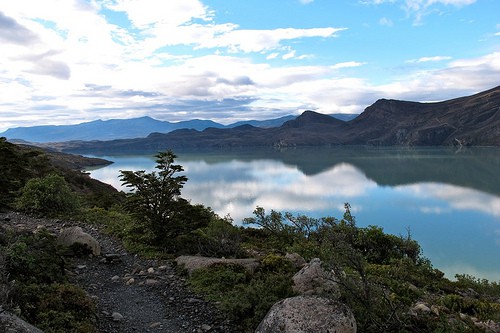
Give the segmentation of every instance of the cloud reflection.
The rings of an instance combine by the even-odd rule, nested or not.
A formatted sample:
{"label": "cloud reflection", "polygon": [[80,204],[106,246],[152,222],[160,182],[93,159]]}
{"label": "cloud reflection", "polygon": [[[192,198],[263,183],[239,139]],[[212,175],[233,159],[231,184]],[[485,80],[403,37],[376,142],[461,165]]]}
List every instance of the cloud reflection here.
{"label": "cloud reflection", "polygon": [[[210,205],[220,215],[230,214],[237,224],[245,217],[249,217],[256,206],[282,211],[292,211],[305,213],[313,211],[332,209],[343,205],[347,198],[352,198],[366,195],[369,190],[377,187],[376,183],[368,179],[360,170],[353,166],[345,163],[339,164],[324,172],[311,176],[305,175],[295,167],[288,166],[280,162],[271,160],[260,160],[251,162],[235,161],[213,165],[208,165],[198,162],[188,162],[184,164],[190,176],[190,181],[186,184],[183,194],[194,202]],[[219,176],[214,177],[214,169]]]}
{"label": "cloud reflection", "polygon": [[395,186],[396,190],[410,193],[417,198],[432,198],[446,203],[449,207],[442,207],[422,206],[418,209],[424,213],[431,213],[436,214],[449,213],[452,209],[465,211],[466,210],[473,210],[482,212],[493,216],[500,217],[500,198],[487,193],[467,188],[447,184],[427,183],[420,183],[411,185]]}

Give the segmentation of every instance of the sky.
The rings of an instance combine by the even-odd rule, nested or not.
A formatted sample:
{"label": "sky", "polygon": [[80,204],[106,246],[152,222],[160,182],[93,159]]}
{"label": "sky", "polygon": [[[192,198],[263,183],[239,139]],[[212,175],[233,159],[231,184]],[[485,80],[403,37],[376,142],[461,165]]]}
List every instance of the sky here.
{"label": "sky", "polygon": [[225,124],[243,120],[264,120],[311,110],[326,114],[343,113],[360,113],[379,98],[387,98],[426,102],[445,100],[472,94],[500,85],[500,0],[42,0],[0,0],[0,131],[21,126],[73,124],[100,119],[121,119],[147,116],[172,122],[193,119],[209,119]]}

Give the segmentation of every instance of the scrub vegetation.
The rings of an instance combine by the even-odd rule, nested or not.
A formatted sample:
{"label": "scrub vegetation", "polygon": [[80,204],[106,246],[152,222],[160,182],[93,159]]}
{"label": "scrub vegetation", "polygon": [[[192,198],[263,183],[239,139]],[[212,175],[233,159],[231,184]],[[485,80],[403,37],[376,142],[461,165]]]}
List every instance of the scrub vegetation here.
{"label": "scrub vegetation", "polygon": [[[71,220],[103,225],[109,233],[121,239],[129,251],[151,258],[173,258],[182,254],[200,254],[206,256],[233,258],[257,258],[260,266],[252,272],[236,265],[220,264],[198,270],[186,277],[191,288],[208,300],[216,302],[226,315],[245,332],[253,331],[274,303],[293,294],[292,277],[298,270],[284,255],[296,252],[307,261],[318,257],[340,288],[340,295],[323,295],[327,297],[338,297],[353,310],[360,332],[485,332],[480,323],[500,322],[500,284],[466,275],[457,275],[454,281],[449,280],[423,256],[420,246],[410,235],[389,235],[378,226],[358,227],[348,203],[342,217],[314,218],[256,208],[252,217],[245,218],[243,227],[236,227],[229,216],[221,217],[204,205],[194,205],[181,196],[182,187],[188,180],[172,151],[157,154],[157,171],[149,173],[142,171],[121,171],[121,181],[132,190],[126,194],[98,184],[83,173],[54,166],[48,154],[38,149],[14,145],[0,138],[0,211],[16,210],[41,217]],[[69,284],[64,272],[67,259],[55,243],[54,236],[45,232],[29,233],[0,227],[0,301],[3,308],[18,313],[22,318],[48,332],[95,332],[95,306],[79,287]],[[425,304],[426,311],[414,310],[417,304]]]}

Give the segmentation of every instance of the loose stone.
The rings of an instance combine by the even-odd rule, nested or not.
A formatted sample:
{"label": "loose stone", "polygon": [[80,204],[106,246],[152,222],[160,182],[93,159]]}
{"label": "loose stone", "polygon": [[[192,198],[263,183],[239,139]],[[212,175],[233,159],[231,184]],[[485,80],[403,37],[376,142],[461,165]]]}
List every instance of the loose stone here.
{"label": "loose stone", "polygon": [[117,312],[113,312],[112,315],[113,320],[117,322],[120,321],[122,321],[124,319],[123,315]]}

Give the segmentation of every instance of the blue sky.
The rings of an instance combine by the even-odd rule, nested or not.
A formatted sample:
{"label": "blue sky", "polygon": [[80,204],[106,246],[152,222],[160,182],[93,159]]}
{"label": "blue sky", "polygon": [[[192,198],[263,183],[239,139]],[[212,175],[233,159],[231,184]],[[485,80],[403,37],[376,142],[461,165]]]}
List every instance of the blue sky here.
{"label": "blue sky", "polygon": [[471,94],[497,86],[500,80],[500,0],[160,0],[0,0],[0,131],[13,127],[52,124],[69,124],[100,119],[132,118],[147,115],[160,120],[177,121],[197,118],[229,123],[241,120],[274,118],[290,114],[298,114],[308,109],[324,113],[359,113],[381,97],[425,102],[442,100]]}

